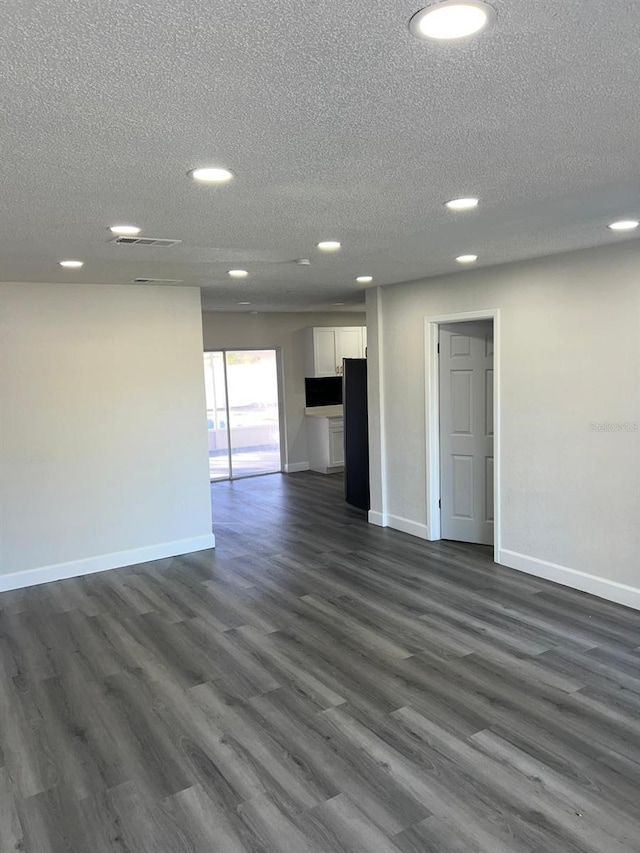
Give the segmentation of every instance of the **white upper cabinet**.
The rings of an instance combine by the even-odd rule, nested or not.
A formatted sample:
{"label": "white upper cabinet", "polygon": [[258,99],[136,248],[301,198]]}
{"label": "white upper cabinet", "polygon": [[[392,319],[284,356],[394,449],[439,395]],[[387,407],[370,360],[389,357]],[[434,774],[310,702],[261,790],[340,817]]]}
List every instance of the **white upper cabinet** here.
{"label": "white upper cabinet", "polygon": [[337,329],[336,349],[337,359],[337,364],[342,371],[342,362],[343,358],[364,358],[363,331],[362,327],[346,327],[348,328]]}
{"label": "white upper cabinet", "polygon": [[337,372],[336,368],[337,362],[337,330],[333,328],[313,328],[305,331],[312,332],[310,346],[308,342],[305,351],[305,376],[310,377],[336,376]]}
{"label": "white upper cabinet", "polygon": [[305,376],[318,378],[331,376],[342,375],[342,362],[344,358],[365,358],[366,338],[366,327],[315,327],[305,329]]}

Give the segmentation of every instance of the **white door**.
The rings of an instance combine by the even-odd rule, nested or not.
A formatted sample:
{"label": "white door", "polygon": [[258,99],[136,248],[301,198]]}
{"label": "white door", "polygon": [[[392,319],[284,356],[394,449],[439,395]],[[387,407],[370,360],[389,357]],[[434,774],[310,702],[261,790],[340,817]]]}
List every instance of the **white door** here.
{"label": "white door", "polygon": [[440,326],[439,337],[440,433],[441,491],[441,536],[445,539],[493,545],[493,325],[490,320]]}

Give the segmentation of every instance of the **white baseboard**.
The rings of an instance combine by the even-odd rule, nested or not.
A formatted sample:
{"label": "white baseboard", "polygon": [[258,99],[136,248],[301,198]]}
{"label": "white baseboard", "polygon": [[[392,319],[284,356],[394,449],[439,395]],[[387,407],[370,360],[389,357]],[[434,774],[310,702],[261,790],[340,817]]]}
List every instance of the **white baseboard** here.
{"label": "white baseboard", "polygon": [[32,586],[53,581],[75,577],[172,557],[215,547],[215,535],[211,534],[124,551],[57,564],[29,569],[4,575],[0,574],[0,592]]}
{"label": "white baseboard", "polygon": [[497,557],[497,562],[511,568],[573,588],[628,607],[640,610],[640,589],[549,562],[504,549],[499,549]]}
{"label": "white baseboard", "polygon": [[310,466],[309,462],[301,462],[297,463],[284,464],[284,473],[294,473],[299,472],[306,471],[310,470]]}
{"label": "white baseboard", "polygon": [[427,540],[428,538],[428,529],[426,525],[421,523],[416,522],[400,517],[388,514],[387,517],[387,522],[388,526],[399,531]]}
{"label": "white baseboard", "polygon": [[426,525],[397,516],[370,510],[368,513],[368,522],[374,525],[382,527],[387,527],[424,539],[428,539],[428,529]]}

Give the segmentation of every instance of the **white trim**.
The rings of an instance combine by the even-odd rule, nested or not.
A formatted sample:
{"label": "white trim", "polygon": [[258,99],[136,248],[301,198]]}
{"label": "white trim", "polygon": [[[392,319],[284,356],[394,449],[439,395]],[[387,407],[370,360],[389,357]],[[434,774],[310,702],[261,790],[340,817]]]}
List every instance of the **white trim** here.
{"label": "white trim", "polygon": [[215,547],[215,537],[212,533],[201,536],[92,557],[0,575],[0,592],[56,581],[167,558],[208,549]]}
{"label": "white trim", "polygon": [[381,527],[388,527],[388,520],[386,514],[370,510],[369,509],[368,516],[368,523]]}
{"label": "white trim", "polygon": [[633,587],[553,563],[501,548],[495,561],[516,570],[594,595],[605,599],[640,611],[640,588]]}
{"label": "white trim", "polygon": [[387,525],[393,529],[427,540],[429,539],[428,530],[426,525],[421,523],[409,520],[405,518],[392,515],[386,515]]}
{"label": "white trim", "polygon": [[[387,527],[386,509],[387,505],[387,453],[385,407],[385,383],[382,297],[382,287],[376,287],[373,293],[371,289],[367,291],[367,358],[369,367],[367,372],[369,420],[370,493],[374,493],[374,486],[379,486],[379,503],[374,510],[369,512],[369,523]],[[375,483],[371,471],[371,464],[375,454],[379,459],[379,482]],[[371,349],[372,333],[375,332],[375,348]],[[372,434],[372,424],[377,424],[377,436]],[[375,494],[374,504],[378,504],[378,494]],[[373,401],[377,394],[377,403],[374,409]]]}
{"label": "white trim", "polygon": [[500,308],[483,310],[425,317],[425,397],[427,521],[428,539],[432,541],[441,539],[440,486],[439,407],[439,383],[438,352],[439,328],[440,324],[486,320],[493,320],[494,346],[494,559],[498,562],[501,538],[501,344]]}
{"label": "white trim", "polygon": [[438,356],[439,324],[428,318],[425,322],[425,416],[427,447],[426,454],[427,525],[429,532],[430,541],[439,540],[441,536],[441,514],[439,506],[440,496],[440,455],[439,404],[439,365]]}
{"label": "white trim", "polygon": [[382,288],[378,287],[376,294],[377,311],[376,309],[377,336],[378,387],[380,451],[381,501],[380,512],[387,519],[388,491],[388,474],[386,428],[385,399],[385,365],[384,354],[383,321]]}
{"label": "white trim", "polygon": [[299,462],[297,463],[286,463],[284,466],[284,473],[288,474],[310,470],[310,462]]}
{"label": "white trim", "polygon": [[277,385],[278,412],[280,447],[280,460],[281,464],[280,471],[285,471],[286,465],[288,461],[289,449],[288,426],[286,415],[285,382],[284,371],[284,361],[281,347],[274,347],[276,355]]}

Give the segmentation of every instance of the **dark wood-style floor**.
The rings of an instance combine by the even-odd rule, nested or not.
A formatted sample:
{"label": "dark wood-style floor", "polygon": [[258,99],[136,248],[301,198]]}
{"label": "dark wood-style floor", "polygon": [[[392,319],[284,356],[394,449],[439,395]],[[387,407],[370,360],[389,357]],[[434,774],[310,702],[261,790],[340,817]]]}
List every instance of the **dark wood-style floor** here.
{"label": "dark wood-style floor", "polygon": [[0,852],[95,853],[341,853],[608,853],[640,850],[640,614],[494,565],[487,548],[423,541],[365,524],[364,515],[342,503],[340,478],[298,473],[214,485],[213,494],[217,550],[0,595]]}

